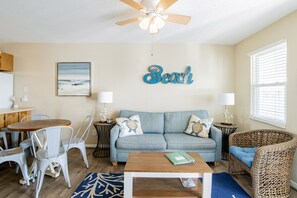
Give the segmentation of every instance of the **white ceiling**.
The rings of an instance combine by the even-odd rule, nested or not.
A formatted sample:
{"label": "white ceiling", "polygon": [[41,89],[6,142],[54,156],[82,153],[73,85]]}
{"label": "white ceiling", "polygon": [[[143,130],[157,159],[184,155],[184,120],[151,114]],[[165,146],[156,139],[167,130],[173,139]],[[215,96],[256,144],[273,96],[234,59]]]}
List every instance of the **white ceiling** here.
{"label": "white ceiling", "polygon": [[[0,0],[0,42],[107,42],[150,42],[152,38],[149,33],[140,29],[137,23],[124,26],[116,26],[115,22],[134,17],[140,16],[138,11],[117,0]],[[190,23],[186,26],[169,23],[167,23],[160,33],[154,36],[160,42],[188,43],[191,42],[209,44],[235,44],[267,26],[297,9],[297,0],[180,0],[167,10],[168,13],[174,13],[192,16]]]}

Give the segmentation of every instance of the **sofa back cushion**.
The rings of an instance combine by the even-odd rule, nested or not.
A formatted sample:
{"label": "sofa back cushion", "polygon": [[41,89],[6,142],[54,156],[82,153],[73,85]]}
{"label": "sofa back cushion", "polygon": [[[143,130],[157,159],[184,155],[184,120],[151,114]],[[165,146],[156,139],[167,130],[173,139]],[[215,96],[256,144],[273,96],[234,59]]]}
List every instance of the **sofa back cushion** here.
{"label": "sofa back cushion", "polygon": [[132,116],[135,115],[139,115],[141,126],[144,133],[158,133],[163,134],[164,132],[164,113],[150,112],[144,112],[125,110],[121,110],[120,113],[119,117],[123,117],[127,118]]}
{"label": "sofa back cushion", "polygon": [[194,115],[200,118],[200,119],[209,118],[207,110],[198,110],[196,111],[190,111],[172,112],[166,112],[164,113],[165,119],[165,133],[183,133],[187,128],[191,115]]}

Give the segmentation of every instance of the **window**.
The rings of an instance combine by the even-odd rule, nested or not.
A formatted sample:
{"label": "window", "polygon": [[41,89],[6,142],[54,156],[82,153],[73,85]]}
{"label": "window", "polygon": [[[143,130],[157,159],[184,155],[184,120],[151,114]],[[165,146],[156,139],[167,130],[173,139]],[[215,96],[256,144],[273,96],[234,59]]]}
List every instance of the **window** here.
{"label": "window", "polygon": [[285,41],[281,41],[273,45],[257,51],[251,54],[250,58],[251,64],[251,119],[254,119],[280,127],[285,128],[286,126],[286,83],[287,77],[286,73],[287,57],[287,45]]}

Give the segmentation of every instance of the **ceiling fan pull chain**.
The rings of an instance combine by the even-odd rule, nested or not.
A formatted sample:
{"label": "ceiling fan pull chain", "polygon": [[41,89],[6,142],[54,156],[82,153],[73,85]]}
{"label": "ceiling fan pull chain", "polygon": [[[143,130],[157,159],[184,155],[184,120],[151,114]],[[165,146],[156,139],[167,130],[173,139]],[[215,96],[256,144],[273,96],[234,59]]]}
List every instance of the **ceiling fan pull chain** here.
{"label": "ceiling fan pull chain", "polygon": [[154,43],[155,37],[154,36],[156,35],[152,34],[151,35],[151,47],[150,54],[153,58],[154,54],[154,50],[155,51],[154,47]]}

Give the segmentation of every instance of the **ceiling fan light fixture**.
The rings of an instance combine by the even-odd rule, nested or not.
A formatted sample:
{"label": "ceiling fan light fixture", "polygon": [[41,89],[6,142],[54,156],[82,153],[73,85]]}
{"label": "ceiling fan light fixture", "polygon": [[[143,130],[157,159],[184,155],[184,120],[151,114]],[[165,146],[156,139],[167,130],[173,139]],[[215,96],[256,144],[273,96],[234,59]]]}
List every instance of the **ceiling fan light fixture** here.
{"label": "ceiling fan light fixture", "polygon": [[149,30],[150,34],[154,34],[159,32],[158,26],[154,23],[151,23],[150,25],[150,29]]}
{"label": "ceiling fan light fixture", "polygon": [[158,13],[162,12],[164,9],[162,7],[158,7],[157,10]]}
{"label": "ceiling fan light fixture", "polygon": [[160,29],[164,27],[165,23],[163,19],[161,17],[157,16],[154,18],[154,22],[157,26],[159,30]]}
{"label": "ceiling fan light fixture", "polygon": [[168,19],[168,15],[162,15],[162,19],[166,21]]}
{"label": "ceiling fan light fixture", "polygon": [[146,18],[142,18],[139,24],[140,28],[144,30],[147,30],[151,22],[151,18],[149,17],[144,17]]}
{"label": "ceiling fan light fixture", "polygon": [[132,18],[117,22],[116,24],[120,26],[127,25],[136,22],[138,22],[141,29],[146,30],[147,30],[152,34],[157,33],[163,28],[166,23],[167,22],[185,25],[187,25],[191,19],[191,17],[190,16],[175,14],[169,14],[163,13],[176,2],[179,0],[150,0],[146,1],[142,0],[142,1],[138,3],[139,0],[136,3],[136,0],[119,0],[122,1],[122,2],[143,13],[142,17],[136,18]]}

